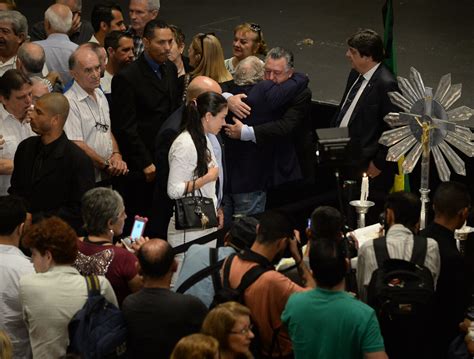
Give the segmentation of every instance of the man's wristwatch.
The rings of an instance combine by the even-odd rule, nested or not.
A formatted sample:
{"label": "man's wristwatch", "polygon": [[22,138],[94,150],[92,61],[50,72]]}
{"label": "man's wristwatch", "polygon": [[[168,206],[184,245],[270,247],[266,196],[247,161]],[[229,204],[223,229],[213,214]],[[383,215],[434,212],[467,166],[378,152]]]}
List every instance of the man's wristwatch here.
{"label": "man's wristwatch", "polygon": [[110,162],[107,158],[104,162],[104,168],[102,169],[107,170],[110,166]]}

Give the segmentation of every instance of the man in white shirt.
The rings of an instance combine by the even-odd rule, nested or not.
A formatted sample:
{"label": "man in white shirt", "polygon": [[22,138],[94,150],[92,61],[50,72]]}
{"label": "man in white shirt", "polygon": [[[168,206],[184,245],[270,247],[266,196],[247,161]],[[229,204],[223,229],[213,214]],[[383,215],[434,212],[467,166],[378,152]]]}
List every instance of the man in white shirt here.
{"label": "man in white shirt", "polygon": [[106,35],[112,31],[125,31],[126,27],[124,21],[121,8],[118,4],[114,3],[100,3],[95,5],[92,11],[91,18],[91,22],[94,29],[94,34],[88,42],[94,42],[104,47],[104,42]]}
{"label": "man in white shirt", "polygon": [[2,149],[0,149],[0,195],[6,195],[10,184],[11,175],[13,171],[13,161],[16,150],[20,142],[29,137],[35,135],[31,129],[28,116],[28,112],[31,108],[32,104],[32,82],[18,70],[12,69],[6,72],[0,79],[0,100],[3,105],[0,104],[0,134],[5,142]]}
{"label": "man in white shirt", "polygon": [[382,64],[384,57],[383,42],[381,38],[374,30],[365,29],[357,32],[347,40],[348,48],[346,55],[352,67],[339,108],[332,122],[332,127],[348,127],[350,137],[353,143],[360,146],[361,154],[355,165],[354,178],[360,178],[365,171],[371,179],[371,189],[377,189],[386,194],[393,183],[393,177],[395,166],[385,160],[387,149],[378,143],[380,135],[390,127],[383,120],[384,116],[390,112],[399,112],[398,108],[392,104],[388,96],[388,92],[398,91],[397,81],[386,66]]}
{"label": "man in white shirt", "polygon": [[15,68],[16,55],[20,46],[28,37],[28,27],[27,18],[17,11],[1,11],[0,14],[0,76],[4,74],[7,70]]}
{"label": "man in white shirt", "polygon": [[[421,203],[418,197],[412,193],[404,192],[396,192],[389,195],[385,204],[385,224],[387,229],[386,234],[387,249],[391,259],[399,259],[410,261],[412,254],[414,243],[414,234],[418,233],[419,225],[419,216],[421,208]],[[374,249],[374,240],[368,240],[359,249],[357,265],[357,278],[360,300],[367,301],[367,288],[369,284],[373,273],[378,267]],[[428,238],[426,255],[424,265],[431,272],[435,286],[440,272],[440,256],[437,242],[434,239]]]}
{"label": "man in white shirt", "polygon": [[25,224],[27,220],[27,213],[25,205],[20,199],[10,196],[2,196],[0,199],[0,303],[0,330],[5,330],[12,342],[13,348],[14,358],[25,359],[31,357],[31,352],[29,340],[28,331],[23,320],[21,305],[19,298],[19,284],[20,278],[24,275],[34,273],[34,269],[30,259],[23,254],[19,248],[20,238],[24,232]]}
{"label": "man in white shirt", "polygon": [[104,45],[108,55],[108,60],[104,75],[101,79],[101,88],[105,94],[111,94],[111,84],[113,76],[120,71],[120,70],[134,61],[134,49],[133,38],[129,33],[121,31],[113,31],[106,35]]}
{"label": "man in white shirt", "polygon": [[64,129],[69,139],[75,142],[92,160],[96,169],[95,173],[96,183],[100,182],[111,176],[125,175],[128,171],[126,164],[123,160],[116,141],[111,131],[110,124],[109,106],[103,92],[99,90],[100,80],[100,66],[99,59],[96,53],[85,47],[81,47],[72,54],[70,61],[71,73],[75,81],[71,88],[65,93],[70,105],[70,111]]}

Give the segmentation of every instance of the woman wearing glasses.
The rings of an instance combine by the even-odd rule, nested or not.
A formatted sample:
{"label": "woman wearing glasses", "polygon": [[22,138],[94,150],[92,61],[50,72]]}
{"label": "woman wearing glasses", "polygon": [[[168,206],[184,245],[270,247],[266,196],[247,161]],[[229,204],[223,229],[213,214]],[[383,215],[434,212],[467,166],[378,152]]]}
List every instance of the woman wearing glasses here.
{"label": "woman wearing glasses", "polygon": [[234,29],[233,52],[233,57],[229,58],[225,60],[225,66],[229,72],[233,75],[236,67],[240,61],[251,55],[257,56],[260,55],[265,56],[267,53],[267,48],[260,25],[253,23],[245,23],[239,25]]}
{"label": "woman wearing glasses", "polygon": [[254,358],[250,351],[250,345],[254,335],[250,318],[250,310],[246,307],[236,302],[227,302],[217,306],[209,312],[204,321],[202,327],[202,332],[217,339],[219,343],[220,355],[220,359],[227,359]]}
{"label": "woman wearing glasses", "polygon": [[224,57],[221,44],[217,37],[212,33],[201,33],[194,36],[189,47],[188,52],[190,64],[194,69],[191,73],[191,77],[194,78],[198,76],[206,76],[211,78],[220,84],[227,82],[232,80],[232,76],[226,68],[224,64]]}

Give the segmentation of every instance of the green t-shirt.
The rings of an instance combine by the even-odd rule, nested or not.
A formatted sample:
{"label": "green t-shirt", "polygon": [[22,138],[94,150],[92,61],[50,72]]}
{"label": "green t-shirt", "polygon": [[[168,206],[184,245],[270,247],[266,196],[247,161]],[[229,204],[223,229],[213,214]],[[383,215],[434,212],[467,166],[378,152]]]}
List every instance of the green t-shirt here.
{"label": "green t-shirt", "polygon": [[340,291],[331,291],[318,288],[308,291],[294,294],[290,297],[282,314],[281,319],[288,329],[289,334],[291,338],[296,359],[304,358],[313,359],[319,358],[324,359],[332,358],[343,359],[363,358],[364,353],[384,351],[384,344],[377,319],[373,309],[344,292]]}

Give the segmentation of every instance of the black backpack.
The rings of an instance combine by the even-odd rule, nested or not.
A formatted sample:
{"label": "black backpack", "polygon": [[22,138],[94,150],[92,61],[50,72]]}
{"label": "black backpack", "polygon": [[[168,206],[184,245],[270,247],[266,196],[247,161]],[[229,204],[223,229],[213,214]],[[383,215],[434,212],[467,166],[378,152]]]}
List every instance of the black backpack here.
{"label": "black backpack", "polygon": [[126,345],[127,333],[125,321],[119,308],[108,302],[103,295],[100,294],[100,283],[97,276],[94,275],[85,277],[87,284],[88,294],[88,298],[82,309],[75,314],[68,326],[69,336],[70,343],[67,352],[80,355],[83,359],[114,358],[127,358],[127,350]]}
{"label": "black backpack", "polygon": [[223,272],[222,286],[215,293],[213,301],[210,307],[211,309],[219,304],[232,301],[238,302],[245,305],[244,300],[244,296],[245,290],[259,278],[264,273],[272,269],[268,266],[264,266],[257,262],[258,264],[250,269],[244,274],[238,287],[236,288],[231,288],[229,280],[231,264],[234,258],[237,254],[232,254],[225,260]]}
{"label": "black backpack", "polygon": [[387,320],[403,320],[404,318],[412,320],[418,318],[421,320],[425,315],[430,315],[435,290],[433,278],[431,272],[424,265],[427,249],[427,239],[420,236],[414,236],[413,240],[414,242],[412,254],[410,261],[390,258],[387,248],[386,238],[384,237],[374,240],[374,249],[378,267],[373,273],[368,288],[368,304],[374,308],[380,321]]}

